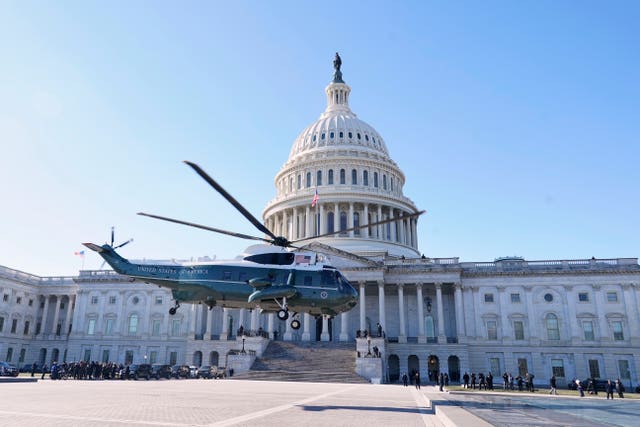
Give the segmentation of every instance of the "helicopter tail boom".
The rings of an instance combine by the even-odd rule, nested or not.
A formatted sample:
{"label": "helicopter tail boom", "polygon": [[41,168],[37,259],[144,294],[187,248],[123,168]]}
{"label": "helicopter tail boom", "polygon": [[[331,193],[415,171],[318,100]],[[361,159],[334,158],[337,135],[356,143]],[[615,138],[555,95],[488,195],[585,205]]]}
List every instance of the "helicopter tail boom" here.
{"label": "helicopter tail boom", "polygon": [[100,254],[101,257],[117,272],[122,274],[126,274],[130,262],[115,252],[114,248],[107,244],[100,246],[93,243],[83,243],[83,245],[92,250]]}

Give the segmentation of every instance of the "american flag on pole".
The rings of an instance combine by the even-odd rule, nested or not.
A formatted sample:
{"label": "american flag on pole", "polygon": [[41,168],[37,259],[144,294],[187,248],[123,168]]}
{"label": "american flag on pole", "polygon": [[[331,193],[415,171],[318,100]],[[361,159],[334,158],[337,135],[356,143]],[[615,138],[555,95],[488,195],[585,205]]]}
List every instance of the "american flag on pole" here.
{"label": "american flag on pole", "polygon": [[83,249],[82,251],[74,252],[74,255],[78,256],[83,257],[85,256],[85,252]]}
{"label": "american flag on pole", "polygon": [[312,200],[311,207],[315,207],[318,201],[319,197],[317,189],[317,187],[316,187],[314,196]]}

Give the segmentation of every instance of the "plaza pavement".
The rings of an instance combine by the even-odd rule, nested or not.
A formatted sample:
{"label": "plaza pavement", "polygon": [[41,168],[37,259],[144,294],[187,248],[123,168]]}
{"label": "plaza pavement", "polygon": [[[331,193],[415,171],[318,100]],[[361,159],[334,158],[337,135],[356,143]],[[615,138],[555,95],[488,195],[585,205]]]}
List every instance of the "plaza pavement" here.
{"label": "plaza pavement", "polygon": [[233,380],[57,381],[47,379],[34,382],[11,383],[0,381],[0,426],[168,426],[437,426],[482,427],[491,425],[508,426],[635,426],[640,407],[639,400],[613,400],[552,396],[503,394],[499,393],[441,393],[429,385],[420,389],[391,385],[274,382]]}

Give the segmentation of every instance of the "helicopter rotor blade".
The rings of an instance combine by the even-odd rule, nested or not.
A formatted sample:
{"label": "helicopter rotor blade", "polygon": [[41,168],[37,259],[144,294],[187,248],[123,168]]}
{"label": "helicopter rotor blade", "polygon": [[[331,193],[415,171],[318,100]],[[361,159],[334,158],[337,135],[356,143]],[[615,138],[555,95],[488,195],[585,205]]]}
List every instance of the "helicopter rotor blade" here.
{"label": "helicopter rotor blade", "polygon": [[142,212],[138,212],[137,215],[145,216],[165,221],[189,226],[205,230],[227,235],[244,239],[251,240],[256,240],[271,243],[272,241],[268,239],[225,230],[215,228],[199,224],[157,215]]}
{"label": "helicopter rotor blade", "polygon": [[111,241],[110,246],[113,247],[114,243],[114,226],[112,226],[111,229]]}
{"label": "helicopter rotor blade", "polygon": [[258,230],[276,240],[278,236],[276,236],[248,211],[232,196],[202,169],[195,163],[188,161],[183,161],[188,165],[206,181],[228,201],[254,225]]}
{"label": "helicopter rotor blade", "polygon": [[117,249],[122,247],[132,242],[133,242],[134,239],[132,238],[128,240],[113,248],[113,249]]}
{"label": "helicopter rotor blade", "polygon": [[425,213],[427,211],[423,210],[414,213],[384,220],[345,229],[310,237],[299,239],[290,243],[298,243],[304,241],[325,237],[341,233],[346,233],[348,232],[375,226],[382,225],[400,220],[409,219],[417,217]]}

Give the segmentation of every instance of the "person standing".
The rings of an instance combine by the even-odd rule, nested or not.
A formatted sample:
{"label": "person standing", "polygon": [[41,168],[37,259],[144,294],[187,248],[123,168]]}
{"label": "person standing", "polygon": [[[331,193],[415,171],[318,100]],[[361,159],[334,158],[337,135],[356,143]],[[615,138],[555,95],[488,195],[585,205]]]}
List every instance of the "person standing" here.
{"label": "person standing", "polygon": [[553,376],[550,379],[550,390],[549,394],[557,395],[557,387],[556,389],[557,383],[555,375],[551,375]]}
{"label": "person standing", "polygon": [[612,399],[614,398],[613,393],[614,386],[611,381],[609,378],[605,386],[606,398],[608,399]]}
{"label": "person standing", "polygon": [[31,377],[35,377],[34,376],[37,366],[36,362],[33,362],[32,366],[31,367]]}
{"label": "person standing", "polygon": [[469,382],[470,378],[468,373],[466,371],[463,376],[463,381],[464,385],[463,388],[468,389],[469,387]]}
{"label": "person standing", "polygon": [[43,364],[42,371],[41,379],[44,379],[45,378],[45,374],[47,370],[47,365],[45,364]]}
{"label": "person standing", "polygon": [[615,381],[615,387],[618,393],[619,397],[620,398],[624,398],[624,393],[625,389],[622,383],[619,378]]}
{"label": "person standing", "polygon": [[402,376],[402,379],[404,387],[407,387],[408,385],[408,377],[405,371]]}
{"label": "person standing", "polygon": [[415,374],[415,385],[416,389],[420,389],[421,387],[421,383],[419,371],[418,370]]}

